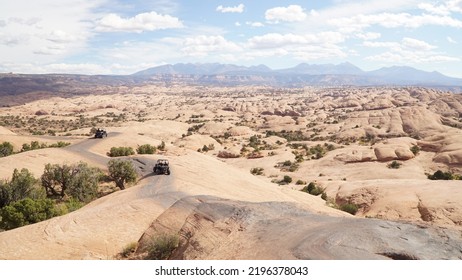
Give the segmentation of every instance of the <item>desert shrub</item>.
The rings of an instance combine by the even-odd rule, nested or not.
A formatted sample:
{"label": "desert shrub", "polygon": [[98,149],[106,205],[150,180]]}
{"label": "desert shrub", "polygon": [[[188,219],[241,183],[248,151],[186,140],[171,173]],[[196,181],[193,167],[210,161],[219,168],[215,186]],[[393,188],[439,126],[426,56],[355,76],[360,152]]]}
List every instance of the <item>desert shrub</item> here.
{"label": "desert shrub", "polygon": [[10,155],[13,154],[14,149],[13,145],[9,142],[2,142],[4,143],[0,144],[0,157],[5,157]]}
{"label": "desert shrub", "polygon": [[20,200],[13,203],[0,209],[0,229],[8,230],[46,220],[59,215],[60,214],[56,207],[55,202],[49,199],[42,199],[34,200],[29,198],[25,198],[27,199]]}
{"label": "desert shrub", "polygon": [[340,210],[344,211],[345,212],[349,213],[353,215],[355,215],[359,209],[359,207],[355,204],[351,203],[347,203],[340,206]]}
{"label": "desert shrub", "polygon": [[0,208],[8,205],[11,203],[27,198],[43,198],[44,196],[36,186],[39,181],[30,173],[28,169],[23,168],[21,171],[14,169],[11,181],[4,180],[0,180]]}
{"label": "desert shrub", "polygon": [[132,147],[112,147],[107,155],[111,157],[117,157],[134,155],[135,153]]}
{"label": "desert shrub", "polygon": [[138,154],[154,154],[156,151],[156,147],[153,146],[149,144],[145,144],[140,146],[136,150]]}
{"label": "desert shrub", "polygon": [[311,182],[300,191],[306,192],[312,195],[317,196],[321,194],[321,195],[325,195],[327,198],[327,195],[325,193],[325,188],[323,188],[319,186],[317,186],[317,184],[313,182]]}
{"label": "desert shrub", "polygon": [[10,188],[8,182],[4,181],[5,180],[0,180],[0,208],[1,208],[9,204],[11,200],[10,199]]}
{"label": "desert shrub", "polygon": [[295,184],[298,185],[302,185],[306,184],[306,182],[302,180],[298,179],[300,180],[297,180]]}
{"label": "desert shrub", "polygon": [[35,187],[38,181],[28,169],[24,168],[19,171],[14,169],[11,181],[9,183],[11,191],[10,196],[11,202],[18,201],[24,199],[28,197],[32,197],[34,192],[36,188]]}
{"label": "desert shrub", "polygon": [[222,158],[239,158],[240,156],[239,154],[235,154],[231,152],[227,151],[219,151],[218,155],[217,156],[217,157]]}
{"label": "desert shrub", "polygon": [[178,246],[179,244],[179,238],[177,235],[169,234],[163,234],[158,236],[154,236],[148,246],[146,259],[153,260],[167,260]]}
{"label": "desert shrub", "polygon": [[419,146],[415,145],[413,145],[410,149],[413,154],[416,155],[421,151],[419,150],[421,150]]}
{"label": "desert shrub", "polygon": [[260,167],[255,167],[257,168],[252,168],[250,171],[251,174],[256,175],[263,175],[263,171],[264,169]]}
{"label": "desert shrub", "polygon": [[125,183],[135,182],[137,178],[137,174],[134,166],[131,161],[127,160],[119,160],[113,159],[108,162],[109,176],[111,180],[115,182],[116,186],[122,190],[125,189]]}
{"label": "desert shrub", "polygon": [[393,169],[398,169],[400,168],[402,164],[396,161],[393,161],[387,165],[388,168]]}
{"label": "desert shrub", "polygon": [[319,159],[323,157],[327,152],[325,148],[319,144],[315,145],[317,146],[311,147],[310,146],[309,153],[313,155],[312,158],[313,159]]}
{"label": "desert shrub", "polygon": [[98,193],[98,187],[103,175],[102,171],[99,168],[89,167],[87,163],[80,162],[75,168],[75,172],[71,180],[71,182],[66,193],[69,196],[81,202],[89,202],[93,200],[97,197]]}
{"label": "desert shrub", "polygon": [[54,143],[48,146],[48,147],[53,148],[60,148],[65,147],[70,145],[72,143],[67,142],[59,141],[56,143]]}
{"label": "desert shrub", "polygon": [[160,143],[157,147],[157,149],[161,151],[165,151],[166,147],[166,145],[164,141],[162,141],[161,144]]}
{"label": "desert shrub", "polygon": [[285,175],[282,180],[281,183],[288,184],[290,184],[292,182],[292,178],[290,177],[291,176]]}
{"label": "desert shrub", "polygon": [[41,177],[41,183],[45,190],[48,197],[63,197],[67,195],[83,202],[87,202],[93,199],[97,196],[97,189],[102,177],[102,172],[98,169],[93,167],[89,167],[87,163],[79,162],[81,163],[69,165],[65,164],[61,165],[57,164],[45,164],[44,172]]}
{"label": "desert shrub", "polygon": [[274,167],[280,167],[281,169],[281,171],[295,172],[299,167],[299,164],[296,162],[292,162],[289,160],[287,160],[281,163],[278,163],[278,165]]}
{"label": "desert shrub", "polygon": [[66,209],[65,210],[66,213],[72,212],[79,209],[84,206],[84,203],[80,201],[77,199],[71,197],[66,201],[65,201],[64,205]]}
{"label": "desert shrub", "polygon": [[122,257],[127,258],[136,251],[137,245],[139,243],[135,242],[132,242],[128,244],[123,248],[121,253],[120,253]]}
{"label": "desert shrub", "polygon": [[49,163],[45,165],[44,172],[41,177],[41,183],[45,190],[48,197],[64,197],[65,192],[71,183],[72,177],[74,174],[73,166],[65,164],[61,165],[57,164],[49,164]]}
{"label": "desert shrub", "polygon": [[440,170],[439,170],[432,174],[427,174],[427,178],[431,180],[455,180],[462,179],[462,176],[456,175],[449,171],[448,172],[444,172]]}

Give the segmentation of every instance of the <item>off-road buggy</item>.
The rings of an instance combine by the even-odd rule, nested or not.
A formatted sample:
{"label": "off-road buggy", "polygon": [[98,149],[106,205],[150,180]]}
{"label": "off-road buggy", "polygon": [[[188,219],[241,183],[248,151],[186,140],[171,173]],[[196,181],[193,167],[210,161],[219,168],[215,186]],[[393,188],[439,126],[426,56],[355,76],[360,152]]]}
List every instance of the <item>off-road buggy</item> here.
{"label": "off-road buggy", "polygon": [[106,130],[102,129],[97,129],[95,133],[95,136],[93,137],[98,138],[102,138],[107,137],[107,133]]}
{"label": "off-road buggy", "polygon": [[158,159],[153,169],[154,174],[157,175],[161,174],[170,175],[170,171],[169,164],[168,160],[164,159]]}

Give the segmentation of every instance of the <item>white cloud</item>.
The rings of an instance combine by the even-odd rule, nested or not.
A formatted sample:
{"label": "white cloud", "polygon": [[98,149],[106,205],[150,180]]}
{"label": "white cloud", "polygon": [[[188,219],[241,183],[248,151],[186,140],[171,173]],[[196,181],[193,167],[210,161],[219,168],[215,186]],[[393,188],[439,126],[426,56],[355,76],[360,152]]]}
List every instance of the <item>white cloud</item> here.
{"label": "white cloud", "polygon": [[308,43],[308,39],[304,36],[295,34],[268,33],[268,34],[253,37],[248,40],[251,48],[261,49],[268,48],[275,48],[283,46],[291,45],[296,44],[304,44]]}
{"label": "white cloud", "polygon": [[247,21],[246,24],[247,25],[254,27],[264,27],[264,24],[260,22],[255,22]]}
{"label": "white cloud", "polygon": [[365,59],[371,61],[382,61],[390,63],[408,64],[421,63],[428,63],[432,62],[436,63],[456,61],[460,60],[460,58],[448,56],[436,51],[437,47],[429,44],[426,42],[412,38],[406,38],[401,39],[401,42],[373,42],[367,41],[363,43],[363,46],[371,48],[387,48],[389,50],[379,54],[366,57]]}
{"label": "white cloud", "polygon": [[364,15],[362,14],[351,17],[347,17],[329,20],[328,23],[336,26],[343,30],[353,32],[357,32],[373,25],[379,25],[383,27],[390,28],[406,27],[407,28],[418,28],[426,25],[445,26],[449,27],[462,28],[462,21],[448,16],[432,15],[428,14],[418,15],[412,15],[408,13],[380,13],[382,14],[368,15]]}
{"label": "white cloud", "polygon": [[82,73],[91,75],[104,74],[111,74],[110,68],[95,64],[87,63],[75,64],[57,63],[47,64],[25,63],[0,63],[0,71],[8,71],[18,73],[29,73],[34,74],[53,73],[76,74],[80,74]]}
{"label": "white cloud", "polygon": [[381,54],[366,57],[365,59],[371,61],[378,61],[390,63],[404,64],[423,63],[436,63],[453,62],[460,61],[461,58],[435,54],[431,55],[424,53],[407,52],[399,53],[386,52]]}
{"label": "white cloud", "polygon": [[355,34],[355,38],[356,37],[360,39],[367,40],[372,40],[379,39],[381,37],[381,33],[373,32],[368,32],[364,33],[359,33]]}
{"label": "white cloud", "polygon": [[75,41],[79,39],[74,35],[68,33],[62,30],[52,30],[47,38],[47,40],[48,40],[52,42],[59,43],[67,43]]}
{"label": "white cloud", "polygon": [[216,12],[217,11],[224,13],[242,13],[244,11],[245,5],[243,4],[239,4],[238,6],[232,7],[225,7],[221,5],[216,8]]}
{"label": "white cloud", "polygon": [[404,46],[410,49],[425,51],[428,51],[436,48],[436,46],[431,45],[426,42],[419,40],[411,38],[403,38],[402,42],[403,46]]}
{"label": "white cloud", "polygon": [[206,56],[216,52],[228,52],[232,53],[239,52],[243,49],[237,44],[227,40],[222,36],[211,36],[201,35],[194,37],[186,38],[183,42],[182,52],[189,56]]}
{"label": "white cloud", "polygon": [[261,49],[270,48],[275,48],[293,45],[318,44],[316,45],[331,44],[337,44],[342,42],[346,39],[342,34],[335,32],[322,32],[315,34],[308,34],[302,35],[290,33],[286,34],[274,33],[270,33],[263,35],[259,36],[255,36],[249,39],[248,43],[251,48]]}
{"label": "white cloud", "polygon": [[452,44],[457,44],[457,41],[452,38],[453,37],[448,36],[447,39],[448,42]]}
{"label": "white cloud", "polygon": [[[84,49],[89,39],[94,35],[91,24],[97,17],[93,9],[99,6],[106,0],[72,0],[71,4],[67,1],[57,0],[44,0],[38,1],[16,0],[14,1],[8,1],[8,5],[1,5],[0,14],[0,22],[1,27],[0,32],[0,54],[1,52],[0,63],[7,65],[23,65],[27,64],[31,61],[38,63],[48,64],[59,60],[68,55],[72,55]],[[26,72],[33,71],[26,68]]]}
{"label": "white cloud", "polygon": [[265,19],[269,21],[269,22],[273,22],[276,23],[280,21],[293,22],[297,22],[302,21],[306,19],[307,15],[302,7],[298,5],[291,5],[287,7],[277,7],[270,9],[268,9],[265,13]]}
{"label": "white cloud", "polygon": [[460,0],[453,0],[449,1],[446,1],[439,5],[435,5],[430,3],[422,3],[418,5],[419,8],[425,11],[433,14],[446,16],[451,14],[452,13],[462,13],[462,1]]}
{"label": "white cloud", "polygon": [[147,13],[142,13],[130,18],[123,18],[116,14],[109,14],[100,19],[97,23],[96,30],[104,32],[133,32],[140,33],[144,31],[152,31],[164,29],[180,28],[184,27],[182,23],[178,18],[168,15],[164,15],[153,12]]}
{"label": "white cloud", "polygon": [[404,37],[401,42],[385,42],[367,41],[363,43],[363,46],[367,47],[376,48],[388,48],[394,51],[410,50],[411,51],[430,51],[437,48],[436,46],[431,45],[426,42],[412,38]]}

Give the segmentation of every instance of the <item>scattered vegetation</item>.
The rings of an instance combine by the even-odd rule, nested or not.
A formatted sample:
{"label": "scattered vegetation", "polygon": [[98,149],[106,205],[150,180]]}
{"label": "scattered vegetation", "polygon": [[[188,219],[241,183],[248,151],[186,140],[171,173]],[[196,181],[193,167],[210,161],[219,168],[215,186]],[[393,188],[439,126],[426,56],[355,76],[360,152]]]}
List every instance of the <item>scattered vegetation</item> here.
{"label": "scattered vegetation", "polygon": [[419,146],[415,145],[413,145],[410,149],[413,154],[415,155],[419,154],[419,153],[421,149]]}
{"label": "scattered vegetation", "polygon": [[9,142],[2,142],[4,143],[0,144],[0,157],[5,157],[10,155],[13,154],[14,149],[13,145]]}
{"label": "scattered vegetation", "polygon": [[319,186],[315,183],[314,182],[310,182],[307,186],[304,187],[301,191],[308,193],[312,195],[317,196],[321,194],[324,198],[323,199],[326,200],[325,198],[327,198],[327,194],[325,192],[325,188],[323,188]]}
{"label": "scattered vegetation", "polygon": [[280,183],[285,184],[290,184],[292,182],[292,178],[290,176],[286,175],[285,174],[283,178],[280,182]]}
{"label": "scattered vegetation", "polygon": [[154,236],[148,246],[146,259],[151,260],[167,260],[171,256],[174,251],[179,245],[179,239],[178,235],[170,234],[161,234],[163,235]]}
{"label": "scattered vegetation", "polygon": [[282,169],[280,170],[282,171],[291,172],[295,172],[299,167],[299,166],[298,162],[293,162],[289,160],[288,160],[279,163],[274,167]]}
{"label": "scattered vegetation", "polygon": [[8,230],[46,220],[56,216],[60,215],[60,212],[56,205],[54,201],[50,199],[38,199],[34,200],[30,198],[26,198],[21,200],[14,202],[0,209],[0,229]]}
{"label": "scattered vegetation", "polygon": [[222,158],[239,158],[240,156],[241,155],[237,154],[227,151],[223,150],[221,152],[220,150],[217,156],[217,157]]}
{"label": "scattered vegetation", "polygon": [[310,140],[309,138],[304,135],[302,131],[298,130],[299,131],[290,131],[282,130],[278,132],[269,130],[267,131],[266,132],[266,137],[273,136],[277,136],[285,139],[290,142],[293,141],[305,141]]}
{"label": "scattered vegetation", "polygon": [[156,151],[156,147],[153,146],[149,144],[145,144],[140,146],[136,149],[136,150],[138,154],[154,154]]}
{"label": "scattered vegetation", "polygon": [[393,169],[398,169],[400,168],[402,164],[396,161],[393,161],[387,165],[388,168]]}
{"label": "scattered vegetation", "polygon": [[207,152],[211,150],[214,150],[215,148],[214,144],[212,143],[208,145],[204,145],[201,150],[201,148],[198,149],[198,152]]}
{"label": "scattered vegetation", "polygon": [[260,167],[255,167],[257,168],[252,168],[250,171],[251,174],[256,175],[263,175],[264,173],[263,174],[264,169]]}
{"label": "scattered vegetation", "polygon": [[157,147],[157,149],[161,151],[165,151],[166,149],[166,145],[164,141],[162,141],[161,144],[160,143]]}
{"label": "scattered vegetation", "polygon": [[113,147],[109,150],[111,151],[107,153],[108,156],[113,157],[117,157],[134,155],[135,153],[132,147]]}
{"label": "scattered vegetation", "polygon": [[41,183],[45,190],[47,197],[52,198],[62,198],[66,195],[75,199],[81,202],[88,202],[97,197],[98,191],[98,187],[103,175],[102,171],[97,168],[89,167],[87,163],[82,162],[70,165],[66,164],[61,165],[57,164],[46,164],[45,167],[44,172],[41,177]]}
{"label": "scattered vegetation", "polygon": [[138,243],[136,242],[132,242],[125,246],[120,254],[122,257],[126,258],[130,257],[133,253],[135,253]]}
{"label": "scattered vegetation", "polygon": [[439,170],[435,172],[433,173],[435,174],[427,174],[427,178],[431,180],[462,180],[462,175],[456,174],[453,173],[449,171],[445,172]]}
{"label": "scattered vegetation", "polygon": [[341,205],[339,209],[343,211],[351,214],[354,215],[358,212],[359,208],[358,205],[351,203],[348,203]]}
{"label": "scattered vegetation", "polygon": [[32,174],[28,169],[23,168],[21,171],[14,169],[11,181],[4,180],[0,180],[0,208],[1,208],[10,204],[26,198],[38,198],[42,197],[40,191],[36,187],[38,181]]}
{"label": "scattered vegetation", "polygon": [[135,182],[137,178],[137,174],[135,168],[130,160],[113,159],[108,162],[109,176],[115,183],[118,188],[122,190],[125,189],[125,185],[128,183]]}
{"label": "scattered vegetation", "polygon": [[298,179],[300,180],[297,180],[295,184],[298,185],[304,185],[307,183],[305,181]]}

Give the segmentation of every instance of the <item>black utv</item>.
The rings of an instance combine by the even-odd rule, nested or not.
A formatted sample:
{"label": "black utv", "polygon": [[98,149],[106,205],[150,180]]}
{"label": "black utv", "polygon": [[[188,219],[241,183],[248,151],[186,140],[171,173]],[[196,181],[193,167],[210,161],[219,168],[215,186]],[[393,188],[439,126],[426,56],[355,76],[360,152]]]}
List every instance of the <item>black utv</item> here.
{"label": "black utv", "polygon": [[103,129],[97,129],[95,133],[95,136],[93,137],[98,138],[102,138],[107,137],[107,132]]}
{"label": "black utv", "polygon": [[168,160],[164,159],[159,159],[155,165],[153,169],[154,174],[157,175],[161,174],[170,175],[170,171],[169,164]]}

